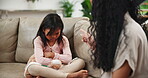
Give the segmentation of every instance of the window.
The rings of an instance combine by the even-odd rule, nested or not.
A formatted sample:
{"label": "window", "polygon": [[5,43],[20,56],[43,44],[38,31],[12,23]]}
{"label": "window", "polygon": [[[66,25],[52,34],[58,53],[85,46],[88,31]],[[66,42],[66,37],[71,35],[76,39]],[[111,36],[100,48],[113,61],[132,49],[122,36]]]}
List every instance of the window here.
{"label": "window", "polygon": [[148,0],[144,1],[140,6],[140,10],[142,10],[140,12],[142,16],[148,18]]}

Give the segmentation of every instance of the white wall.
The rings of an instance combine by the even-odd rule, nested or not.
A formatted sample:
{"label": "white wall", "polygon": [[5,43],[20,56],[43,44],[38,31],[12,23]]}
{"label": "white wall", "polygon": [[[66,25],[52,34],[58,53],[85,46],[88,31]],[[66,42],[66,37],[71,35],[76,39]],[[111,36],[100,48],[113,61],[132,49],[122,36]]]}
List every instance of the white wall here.
{"label": "white wall", "polygon": [[68,0],[71,2],[75,3],[74,7],[74,11],[72,15],[72,17],[81,17],[83,14],[82,10],[81,12],[82,8],[81,3],[85,0]]}
{"label": "white wall", "polygon": [[26,0],[0,0],[0,9],[4,9],[13,10],[23,9],[27,9],[27,4]]}
{"label": "white wall", "polygon": [[[60,6],[59,2],[62,0],[40,0],[35,2],[34,5],[35,6],[28,6],[31,4],[25,0],[0,0],[0,9],[9,10],[30,10],[31,9],[40,10],[45,9],[43,10],[49,9],[58,10],[56,9],[61,9]],[[84,0],[68,0],[71,2],[75,3],[73,15],[72,13],[72,17],[80,17],[84,14],[80,11],[82,9],[81,2]]]}
{"label": "white wall", "polygon": [[[27,0],[0,0],[0,9],[16,10],[18,10],[31,9],[29,8],[29,4],[30,2],[25,1]],[[39,0],[35,2],[34,1],[35,7],[34,9],[59,9],[60,8],[59,3],[60,0]]]}

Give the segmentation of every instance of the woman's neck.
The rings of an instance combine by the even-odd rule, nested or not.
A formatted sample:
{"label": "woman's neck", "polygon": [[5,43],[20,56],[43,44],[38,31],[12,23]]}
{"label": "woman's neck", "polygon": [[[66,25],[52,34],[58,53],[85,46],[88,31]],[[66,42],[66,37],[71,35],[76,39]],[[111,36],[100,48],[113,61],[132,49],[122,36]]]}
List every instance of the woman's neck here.
{"label": "woman's neck", "polygon": [[126,12],[125,17],[124,15],[125,20],[129,21],[129,22],[133,21],[133,20],[130,15],[129,12]]}

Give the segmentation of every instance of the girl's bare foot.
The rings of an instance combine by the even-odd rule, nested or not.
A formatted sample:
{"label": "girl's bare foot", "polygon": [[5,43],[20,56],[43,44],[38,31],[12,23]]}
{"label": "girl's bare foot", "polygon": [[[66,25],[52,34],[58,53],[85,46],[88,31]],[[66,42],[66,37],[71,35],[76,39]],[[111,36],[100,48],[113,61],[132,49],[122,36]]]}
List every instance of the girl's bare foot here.
{"label": "girl's bare foot", "polygon": [[25,78],[33,78],[32,75],[28,74],[27,73]]}
{"label": "girl's bare foot", "polygon": [[25,78],[33,78],[31,74],[30,75],[28,71],[26,71],[25,74]]}
{"label": "girl's bare foot", "polygon": [[38,76],[35,78],[42,78],[44,77]]}
{"label": "girl's bare foot", "polygon": [[67,78],[87,78],[88,76],[88,71],[86,70],[80,70],[80,71],[73,73],[68,74]]}

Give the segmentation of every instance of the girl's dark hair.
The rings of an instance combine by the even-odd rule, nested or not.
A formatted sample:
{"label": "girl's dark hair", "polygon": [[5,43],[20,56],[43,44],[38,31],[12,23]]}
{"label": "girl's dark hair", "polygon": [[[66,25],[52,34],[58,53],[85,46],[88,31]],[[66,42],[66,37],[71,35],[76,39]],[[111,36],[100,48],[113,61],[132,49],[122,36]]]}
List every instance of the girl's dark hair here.
{"label": "girl's dark hair", "polygon": [[45,46],[47,46],[47,41],[49,40],[45,37],[45,33],[43,31],[46,29],[50,29],[50,31],[48,33],[49,35],[53,33],[55,30],[59,28],[60,29],[61,29],[60,35],[58,39],[58,43],[59,45],[62,40],[62,35],[64,26],[62,21],[59,15],[57,14],[48,14],[43,20],[40,26],[36,36],[35,38],[38,36],[40,36],[42,41]]}
{"label": "girl's dark hair", "polygon": [[92,3],[92,13],[91,11],[92,16],[91,25],[88,29],[89,32],[93,34],[90,34],[94,36],[94,41],[96,45],[94,46],[95,50],[92,50],[93,55],[94,57],[93,61],[94,63],[94,67],[101,68],[104,70],[102,71],[109,72],[114,67],[114,63],[115,55],[118,43],[119,37],[121,32],[124,27],[123,22],[124,24],[124,16],[126,12],[129,12],[130,16],[135,20],[138,21],[137,17],[138,11],[136,5],[133,4],[135,3],[129,0],[93,0]]}

